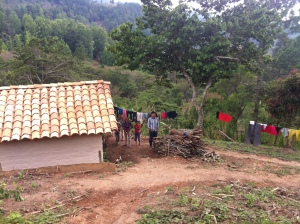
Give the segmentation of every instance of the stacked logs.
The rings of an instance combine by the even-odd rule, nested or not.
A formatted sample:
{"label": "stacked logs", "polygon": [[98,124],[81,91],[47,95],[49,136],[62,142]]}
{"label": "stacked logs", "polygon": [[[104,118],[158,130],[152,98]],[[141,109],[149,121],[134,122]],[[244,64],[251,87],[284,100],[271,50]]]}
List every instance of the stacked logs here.
{"label": "stacked logs", "polygon": [[[194,131],[190,132],[177,130],[171,130],[169,135],[161,137],[154,138],[153,144],[153,148],[154,152],[156,152],[158,157],[165,157],[170,155],[174,155],[181,156],[185,158],[190,158],[194,156],[204,157],[211,158],[212,154],[207,152],[205,148],[205,144],[202,139],[202,131]],[[219,157],[213,154],[214,159]]]}

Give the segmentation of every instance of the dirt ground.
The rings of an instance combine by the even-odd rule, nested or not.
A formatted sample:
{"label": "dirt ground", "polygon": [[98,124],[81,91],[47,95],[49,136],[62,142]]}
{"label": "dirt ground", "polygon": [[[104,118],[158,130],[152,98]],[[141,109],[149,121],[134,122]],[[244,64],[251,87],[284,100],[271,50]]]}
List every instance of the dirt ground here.
{"label": "dirt ground", "polygon": [[[40,175],[26,175],[16,183],[23,188],[22,196],[26,199],[22,202],[16,202],[12,199],[7,200],[3,206],[5,211],[18,210],[23,214],[38,213],[41,209],[55,206],[61,203],[68,207],[77,207],[76,213],[66,216],[61,222],[78,224],[93,223],[102,224],[111,223],[120,224],[133,223],[142,216],[136,211],[155,199],[151,196],[164,194],[167,187],[209,186],[213,186],[222,182],[237,181],[243,183],[254,182],[259,187],[282,187],[299,192],[300,174],[300,163],[283,161],[276,159],[223,150],[217,150],[222,159],[218,162],[210,163],[197,158],[185,159],[179,157],[157,158],[153,152],[149,150],[148,142],[144,138],[140,146],[135,144],[130,148],[115,143],[114,139],[110,138],[108,142],[109,152],[109,160],[114,163],[120,155],[124,161],[133,162],[133,166],[129,163],[118,167],[115,172],[102,174],[96,173],[78,174],[74,175],[60,174],[50,176]],[[2,178],[9,186],[13,186],[14,178]],[[213,150],[212,146],[208,146],[209,150]]]}

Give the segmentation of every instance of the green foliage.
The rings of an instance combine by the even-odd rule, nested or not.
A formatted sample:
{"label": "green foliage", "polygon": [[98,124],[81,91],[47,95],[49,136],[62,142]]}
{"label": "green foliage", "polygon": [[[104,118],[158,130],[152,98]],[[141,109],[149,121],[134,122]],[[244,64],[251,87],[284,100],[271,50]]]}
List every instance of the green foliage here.
{"label": "green foliage", "polygon": [[5,189],[6,184],[2,183],[0,185],[0,200],[3,199],[15,198],[13,199],[16,201],[22,201],[25,199],[21,196],[22,188],[20,186],[16,186],[16,189],[15,190],[11,190]]}
{"label": "green foliage", "polygon": [[182,207],[186,206],[188,204],[188,200],[189,201],[187,196],[182,194],[179,196],[179,198],[177,202],[178,205]]}
{"label": "green foliage", "polygon": [[280,79],[269,82],[265,87],[265,101],[267,106],[266,108],[270,113],[277,121],[281,125],[289,127],[292,125],[299,126],[300,124],[295,118],[300,115],[300,97],[299,99],[300,91],[300,74],[293,74],[283,79]]}
{"label": "green foliage", "polygon": [[[266,59],[265,55],[274,42],[275,36],[279,33],[283,15],[274,10],[277,6],[269,3],[269,1],[250,1],[237,3],[233,6],[227,7],[230,2],[222,1],[216,1],[212,4],[217,8],[217,12],[211,12],[211,5],[205,5],[202,10],[195,10],[187,4],[182,3],[173,8],[171,1],[165,1],[143,0],[144,8],[144,16],[136,21],[136,25],[129,23],[124,24],[111,32],[111,36],[116,42],[110,49],[114,53],[117,65],[124,65],[130,69],[144,69],[155,75],[159,83],[169,86],[170,82],[169,75],[173,73],[187,80],[192,90],[192,103],[195,107],[198,114],[197,128],[202,129],[203,121],[203,109],[207,91],[215,81],[231,77],[229,70],[236,67],[236,62],[240,61],[253,71],[259,71],[260,63]],[[203,98],[198,97],[200,86],[206,86],[203,92]],[[147,35],[145,30],[150,30],[152,35]]]}
{"label": "green foliage", "polygon": [[4,217],[0,217],[0,221],[1,223],[12,224],[32,224],[32,222],[28,221],[18,212],[11,212],[8,216]]}
{"label": "green foliage", "polygon": [[0,216],[0,223],[11,224],[50,224],[58,223],[61,219],[62,217],[57,214],[58,213],[47,211],[47,210],[44,212],[36,216],[31,216],[27,218],[18,212],[9,212],[11,213],[5,216]]}
{"label": "green foliage", "polygon": [[184,224],[191,223],[196,223],[199,219],[199,217],[189,217],[187,213],[186,212],[178,211],[172,211],[163,210],[159,211],[154,211],[148,214],[143,215],[143,219],[137,221],[136,224],[150,224],[154,223],[158,224],[169,223],[180,223]]}
{"label": "green foliage", "polygon": [[292,40],[288,40],[286,45],[281,48],[279,48],[279,50],[275,55],[275,59],[273,65],[278,69],[277,71],[278,75],[284,75],[288,74],[291,70],[296,69],[300,69],[300,36],[299,36]]}
{"label": "green foliage", "polygon": [[[299,219],[294,215],[294,211],[300,209],[300,202],[294,202],[299,200],[298,192],[289,190],[291,196],[282,197],[283,189],[277,188],[273,189],[265,188],[260,188],[252,183],[246,183],[246,185],[234,184],[228,182],[226,186],[222,185],[206,188],[201,188],[199,196],[195,195],[189,197],[185,194],[189,201],[183,205],[176,204],[178,199],[175,195],[182,194],[183,189],[175,189],[174,193],[161,196],[157,196],[155,205],[148,205],[143,208],[138,210],[138,214],[143,214],[141,218],[135,222],[138,224],[143,223],[196,223],[200,224],[225,223],[249,223],[259,224],[263,223],[267,224],[284,223],[296,223]],[[217,200],[210,196],[218,192],[230,192],[230,197],[222,198],[222,200]],[[161,201],[163,201],[164,209],[161,209]],[[226,194],[219,193],[219,197]],[[271,208],[273,212],[269,212]]]}
{"label": "green foliage", "polygon": [[71,76],[70,71],[73,67],[74,63],[71,53],[68,47],[64,42],[60,41],[56,38],[43,39],[33,38],[30,42],[23,47],[16,49],[16,56],[15,60],[11,61],[9,66],[10,70],[10,77],[11,83],[21,84],[21,79],[24,83],[28,82],[32,84],[37,83],[53,82],[66,81],[72,80]]}
{"label": "green foliage", "polygon": [[7,10],[7,12],[13,12],[12,15],[18,15],[11,21],[17,20],[15,18],[22,18],[26,14],[30,15],[32,18],[43,17],[50,19],[65,18],[69,18],[89,25],[94,23],[101,24],[109,31],[113,28],[117,27],[121,24],[125,22],[134,22],[134,19],[142,15],[142,8],[140,4],[134,3],[119,3],[114,5],[106,4],[101,4],[100,2],[89,0],[41,0],[37,1],[21,0],[13,0],[9,1],[3,1],[2,4]]}

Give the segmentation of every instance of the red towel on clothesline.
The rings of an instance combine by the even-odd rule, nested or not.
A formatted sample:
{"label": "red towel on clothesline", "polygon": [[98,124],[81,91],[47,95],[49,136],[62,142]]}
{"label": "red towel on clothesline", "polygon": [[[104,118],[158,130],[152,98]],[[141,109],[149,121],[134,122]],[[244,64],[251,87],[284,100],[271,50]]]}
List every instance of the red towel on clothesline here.
{"label": "red towel on clothesline", "polygon": [[218,119],[225,122],[230,122],[232,120],[232,116],[231,115],[220,112],[218,114]]}
{"label": "red towel on clothesline", "polygon": [[277,136],[278,134],[278,133],[275,126],[271,125],[267,125],[265,129],[262,125],[262,132],[269,133],[269,134]]}
{"label": "red towel on clothesline", "polygon": [[167,119],[167,113],[166,112],[162,112],[161,118],[163,119]]}

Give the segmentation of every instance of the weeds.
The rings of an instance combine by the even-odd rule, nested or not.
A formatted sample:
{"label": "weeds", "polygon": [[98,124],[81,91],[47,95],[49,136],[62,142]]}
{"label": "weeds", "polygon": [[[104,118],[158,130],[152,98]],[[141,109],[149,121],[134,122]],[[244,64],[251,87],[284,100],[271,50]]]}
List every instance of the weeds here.
{"label": "weeds", "polygon": [[166,188],[166,192],[173,191],[174,190],[173,186],[169,186]]}
{"label": "weeds", "polygon": [[182,194],[178,197],[180,198],[177,200],[177,204],[182,207],[186,206],[189,200],[188,201],[188,197]]}
{"label": "weeds", "polygon": [[7,224],[52,224],[60,222],[63,216],[57,213],[48,211],[47,210],[41,214],[34,216],[33,215],[27,218],[22,215],[21,213],[17,212],[11,212],[6,216],[0,216],[0,223]]}
{"label": "weeds", "polygon": [[244,153],[252,154],[257,155],[261,155],[273,158],[277,158],[282,160],[291,161],[300,161],[300,149],[295,152],[288,153],[285,149],[272,146],[268,146],[262,145],[258,147],[255,147],[251,145],[246,145],[242,143],[234,142],[228,142],[219,140],[215,140],[205,139],[205,142],[211,146],[212,146],[217,149],[224,149],[234,151],[238,151]]}
{"label": "weeds", "polygon": [[18,173],[18,180],[20,180],[24,178],[25,176],[25,172],[26,171],[22,170]]}
{"label": "weeds", "polygon": [[[190,192],[186,192],[185,189],[173,189],[175,194],[166,194],[163,198],[164,203],[158,203],[153,207],[147,204],[143,209],[139,210],[139,214],[143,214],[140,220],[137,221],[136,224],[168,223],[195,223],[200,224],[223,223],[263,224],[290,223],[299,223],[300,221],[296,211],[300,210],[300,195],[296,192],[289,192],[289,197],[282,197],[283,193],[287,189],[281,189],[277,188],[273,189],[265,188],[261,189],[257,187],[256,183],[250,182],[244,185],[232,184],[217,187],[201,189],[202,195],[197,191],[197,195],[190,196]],[[230,195],[230,197],[222,198],[221,195]],[[203,190],[208,192],[203,194]],[[161,200],[160,196],[157,200]]]}
{"label": "weeds", "polygon": [[0,186],[0,200],[5,199],[14,198],[15,201],[22,201],[25,199],[21,196],[22,188],[19,186],[15,185],[16,189],[14,190],[5,189],[6,184],[5,183],[1,183]]}
{"label": "weeds", "polygon": [[37,188],[42,187],[40,185],[34,182],[31,183],[31,188]]}
{"label": "weeds", "polygon": [[116,173],[117,172],[124,172],[130,167],[134,166],[134,163],[130,161],[128,162],[125,161],[116,165],[117,167]]}

